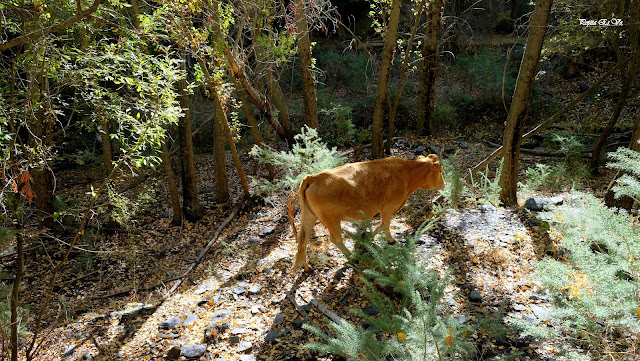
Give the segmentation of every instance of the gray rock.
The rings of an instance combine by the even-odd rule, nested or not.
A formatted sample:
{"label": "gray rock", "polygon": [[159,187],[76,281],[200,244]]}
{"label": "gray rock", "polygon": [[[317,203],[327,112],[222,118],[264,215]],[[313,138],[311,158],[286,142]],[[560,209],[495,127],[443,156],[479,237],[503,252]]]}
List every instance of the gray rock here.
{"label": "gray rock", "polygon": [[276,331],[271,331],[267,333],[265,337],[265,340],[269,342],[274,341],[279,338],[283,336],[282,335],[280,332]]}
{"label": "gray rock", "polygon": [[530,198],[525,201],[525,208],[536,211],[540,211],[545,209],[551,205],[558,205],[564,202],[564,197],[552,197],[550,198]]}
{"label": "gray rock", "polygon": [[459,147],[463,149],[467,149],[469,148],[469,144],[466,142],[462,141],[458,143]]}
{"label": "gray rock", "polygon": [[124,351],[119,351],[118,354],[118,358],[120,358],[124,357],[124,353],[125,355]]}
{"label": "gray rock", "polygon": [[158,338],[162,339],[166,339],[167,337],[167,335],[165,333],[161,332],[158,333]]}
{"label": "gray rock", "polygon": [[482,211],[495,211],[498,209],[492,205],[487,205],[483,204],[478,206],[478,209]]}
{"label": "gray rock", "polygon": [[261,237],[272,234],[275,231],[274,228],[270,227],[266,227],[268,228],[264,228],[261,232],[260,230],[259,235]]}
{"label": "gray rock", "polygon": [[519,304],[514,304],[513,306],[514,310],[518,311],[522,312],[520,311],[525,311],[527,309],[526,306]]}
{"label": "gray rock", "polygon": [[273,320],[273,324],[280,324],[284,321],[284,317],[281,313],[277,313]]}
{"label": "gray rock", "polygon": [[222,309],[215,312],[214,313],[211,317],[209,322],[211,323],[216,322],[220,322],[225,320],[234,313],[230,310],[226,309]]}
{"label": "gray rock", "polygon": [[165,211],[162,213],[162,217],[165,218],[169,218],[170,213],[168,212],[170,211]]}
{"label": "gray rock", "polygon": [[181,324],[181,322],[182,322],[180,317],[174,317],[167,320],[161,322],[158,327],[159,329],[170,330]]}
{"label": "gray rock", "polygon": [[368,305],[363,308],[363,311],[369,315],[373,316],[378,314],[379,312],[379,311],[375,306],[371,305]]}
{"label": "gray rock", "polygon": [[242,281],[238,283],[238,286],[242,287],[247,288],[251,286],[251,283],[244,281]]}
{"label": "gray rock", "polygon": [[415,153],[416,155],[420,155],[427,149],[423,146],[419,146],[415,149]]}
{"label": "gray rock", "polygon": [[82,356],[82,360],[92,360],[93,358],[91,354],[90,353],[86,353]]}
{"label": "gray rock", "polygon": [[231,330],[230,332],[235,335],[242,334],[250,332],[250,330],[246,328],[240,327],[236,327],[232,329]]}
{"label": "gray rock", "polygon": [[457,319],[455,320],[457,320],[459,324],[464,324],[471,319],[468,318],[463,316],[459,316],[455,318]]}
{"label": "gray rock", "polygon": [[235,335],[234,336],[230,336],[229,339],[229,343],[232,344],[236,344],[240,343],[240,337]]}
{"label": "gray rock", "polygon": [[255,356],[253,355],[240,355],[239,358],[240,361],[255,361]]}
{"label": "gray rock", "polygon": [[252,314],[256,314],[260,313],[260,307],[256,305],[255,305],[251,307],[251,312]]}
{"label": "gray rock", "polygon": [[213,284],[209,282],[203,284],[202,283],[196,291],[194,291],[195,296],[209,291],[212,289],[213,289]]}
{"label": "gray rock", "polygon": [[183,326],[189,326],[196,322],[199,318],[196,314],[190,314],[190,315],[186,317],[185,321],[183,322]]}
{"label": "gray rock", "polygon": [[247,290],[243,287],[239,286],[233,289],[233,293],[237,295],[244,294],[246,291]]}
{"label": "gray rock", "polygon": [[202,194],[207,193],[213,193],[215,191],[214,188],[209,187],[205,187],[203,188],[198,188],[198,192]]}
{"label": "gray rock", "polygon": [[312,309],[313,308],[311,304],[306,304],[300,307],[306,312],[309,313]]}
{"label": "gray rock", "polygon": [[291,320],[291,325],[295,328],[301,328],[302,326],[305,322],[304,320],[300,318],[297,318],[292,321]]}
{"label": "gray rock", "polygon": [[205,354],[206,352],[206,345],[192,344],[184,346],[181,349],[181,355],[187,358],[197,358]]}
{"label": "gray rock", "polygon": [[536,317],[541,320],[547,320],[551,317],[549,317],[550,312],[550,308],[546,307],[542,307],[538,305],[530,305],[531,310]]}
{"label": "gray rock", "polygon": [[253,294],[256,294],[260,292],[261,290],[261,289],[258,285],[254,285],[249,288],[249,292]]}
{"label": "gray rock", "polygon": [[482,301],[482,297],[478,291],[474,290],[470,292],[469,298],[471,302],[480,302]]}
{"label": "gray rock", "polygon": [[434,154],[440,155],[441,153],[441,149],[437,146],[432,145],[430,146],[429,147],[429,151]]}
{"label": "gray rock", "polygon": [[261,239],[257,237],[250,237],[248,240],[248,242],[253,244],[254,243],[260,243],[261,241]]}
{"label": "gray rock", "polygon": [[168,352],[166,358],[168,360],[176,360],[180,357],[181,353],[181,351],[180,347],[174,346]]}
{"label": "gray rock", "polygon": [[179,334],[177,333],[170,333],[168,336],[168,338],[173,339],[175,339],[179,337]]}
{"label": "gray rock", "polygon": [[63,358],[67,358],[73,355],[74,351],[77,345],[73,344],[69,346],[68,346],[62,356]]}
{"label": "gray rock", "polygon": [[242,343],[241,341],[237,348],[237,352],[244,352],[253,348],[253,344],[251,342],[243,341]]}

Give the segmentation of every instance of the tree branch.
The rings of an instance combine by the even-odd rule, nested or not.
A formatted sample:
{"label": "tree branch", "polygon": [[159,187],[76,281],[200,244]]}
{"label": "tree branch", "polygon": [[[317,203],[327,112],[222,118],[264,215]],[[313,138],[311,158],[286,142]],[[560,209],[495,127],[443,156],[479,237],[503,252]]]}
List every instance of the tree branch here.
{"label": "tree branch", "polygon": [[8,49],[34,40],[52,33],[54,33],[65,29],[76,23],[95,12],[99,6],[104,0],[94,0],[93,4],[87,9],[78,13],[72,17],[58,24],[50,26],[50,27],[35,31],[29,34],[18,37],[9,41],[0,43],[0,51]]}

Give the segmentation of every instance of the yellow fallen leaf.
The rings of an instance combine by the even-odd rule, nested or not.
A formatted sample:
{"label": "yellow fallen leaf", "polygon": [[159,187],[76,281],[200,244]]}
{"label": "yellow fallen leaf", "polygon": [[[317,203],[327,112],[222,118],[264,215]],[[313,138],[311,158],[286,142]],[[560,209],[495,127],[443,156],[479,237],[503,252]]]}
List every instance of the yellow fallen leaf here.
{"label": "yellow fallen leaf", "polygon": [[445,338],[445,342],[450,346],[451,346],[454,340],[454,337],[453,336],[449,336]]}

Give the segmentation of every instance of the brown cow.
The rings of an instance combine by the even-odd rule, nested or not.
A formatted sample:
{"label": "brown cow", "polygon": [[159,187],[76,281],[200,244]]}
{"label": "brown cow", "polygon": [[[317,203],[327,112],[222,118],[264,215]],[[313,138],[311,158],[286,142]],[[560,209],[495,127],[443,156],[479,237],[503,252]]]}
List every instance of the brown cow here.
{"label": "brown cow", "polygon": [[306,253],[307,244],[313,230],[316,220],[320,220],[329,230],[331,240],[347,257],[351,253],[343,244],[340,221],[363,219],[363,211],[367,218],[371,218],[380,212],[382,222],[381,226],[389,240],[393,242],[389,228],[391,218],[402,208],[411,194],[418,189],[443,189],[444,183],[441,166],[437,155],[432,154],[427,157],[420,156],[415,161],[393,157],[364,162],[348,164],[305,177],[300,187],[299,193],[301,212],[301,225],[297,240],[299,244],[293,270],[303,267],[309,269]]}

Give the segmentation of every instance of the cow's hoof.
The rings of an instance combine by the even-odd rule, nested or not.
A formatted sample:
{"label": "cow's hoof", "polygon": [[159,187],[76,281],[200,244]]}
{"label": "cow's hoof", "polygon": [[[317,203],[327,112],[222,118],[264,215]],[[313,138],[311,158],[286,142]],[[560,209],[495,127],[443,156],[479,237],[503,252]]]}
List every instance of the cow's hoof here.
{"label": "cow's hoof", "polygon": [[388,244],[392,245],[396,243],[396,240],[392,238],[392,239],[387,240]]}

